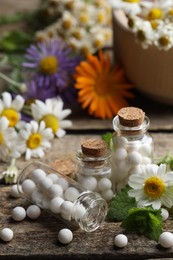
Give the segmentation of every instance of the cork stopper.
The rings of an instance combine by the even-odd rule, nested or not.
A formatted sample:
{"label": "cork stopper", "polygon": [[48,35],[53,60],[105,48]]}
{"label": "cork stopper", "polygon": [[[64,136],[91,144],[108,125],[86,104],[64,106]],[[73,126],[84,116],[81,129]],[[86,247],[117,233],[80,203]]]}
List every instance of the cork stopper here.
{"label": "cork stopper", "polygon": [[74,173],[75,171],[75,162],[71,159],[56,159],[56,160],[50,163],[50,166],[57,170],[60,173],[64,175],[70,175]]}
{"label": "cork stopper", "polygon": [[119,118],[120,124],[124,126],[131,127],[135,127],[141,125],[144,121],[145,114],[142,109],[135,107],[125,107],[121,109],[120,109],[117,114]]}
{"label": "cork stopper", "polygon": [[84,140],[81,144],[81,148],[84,155],[85,154],[86,156],[95,157],[100,157],[105,156],[108,152],[108,147],[105,141],[97,138],[92,138]]}

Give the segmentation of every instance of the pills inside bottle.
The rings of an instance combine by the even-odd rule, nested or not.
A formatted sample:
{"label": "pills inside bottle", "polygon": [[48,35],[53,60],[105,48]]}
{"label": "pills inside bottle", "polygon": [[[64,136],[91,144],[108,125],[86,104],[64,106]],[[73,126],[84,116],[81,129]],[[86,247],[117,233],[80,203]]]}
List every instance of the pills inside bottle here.
{"label": "pills inside bottle", "polygon": [[[25,168],[23,170],[18,179],[18,187],[23,187],[19,189],[19,191],[23,197],[27,198],[31,203],[37,204],[40,208],[45,209],[52,214],[65,222],[75,227],[79,227],[88,232],[96,230],[101,224],[104,220],[106,216],[107,212],[107,205],[106,201],[102,198],[98,194],[88,190],[79,183],[72,179],[66,176],[59,173],[54,169],[46,165],[39,162],[35,162],[30,164]],[[27,209],[27,215],[31,218],[36,218],[40,213],[37,208]],[[57,178],[52,177],[54,173]]]}
{"label": "pills inside bottle", "polygon": [[111,158],[111,154],[106,142],[98,138],[91,138],[84,140],[81,144],[81,148],[77,153],[77,161],[76,180],[89,190],[99,193],[106,201],[110,201],[114,195],[114,193],[112,187],[112,175],[110,159]]}
{"label": "pills inside bottle", "polygon": [[113,120],[113,127],[115,131],[113,135],[112,142],[112,168],[113,182],[115,191],[119,191],[128,183],[128,179],[130,175],[134,173],[138,173],[139,169],[139,165],[152,163],[153,155],[153,141],[151,135],[147,131],[149,127],[150,123],[149,119],[141,109],[134,107],[126,107],[119,110],[117,116]]}

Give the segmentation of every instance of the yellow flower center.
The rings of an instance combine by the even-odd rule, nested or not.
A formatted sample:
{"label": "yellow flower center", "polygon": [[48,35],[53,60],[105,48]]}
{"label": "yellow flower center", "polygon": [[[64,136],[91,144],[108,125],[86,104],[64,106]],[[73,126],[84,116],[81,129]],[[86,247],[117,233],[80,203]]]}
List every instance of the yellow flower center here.
{"label": "yellow flower center", "polygon": [[35,149],[40,146],[40,145],[42,141],[42,136],[38,133],[33,133],[35,134],[31,134],[27,141],[27,147],[29,147],[31,149]]}
{"label": "yellow flower center", "polygon": [[133,3],[139,3],[141,1],[139,0],[123,0],[124,2]]}
{"label": "yellow flower center", "polygon": [[79,18],[79,19],[82,24],[87,24],[89,20],[89,18],[87,14],[86,13],[82,13]]}
{"label": "yellow flower center", "polygon": [[138,30],[137,35],[138,40],[142,42],[144,42],[146,39],[145,33],[141,30]]}
{"label": "yellow flower center", "polygon": [[40,62],[39,66],[40,70],[42,73],[50,75],[56,73],[58,69],[58,61],[56,57],[52,56],[46,56],[45,58],[44,56]]}
{"label": "yellow flower center", "polygon": [[169,43],[169,41],[168,37],[164,36],[163,36],[159,38],[159,42],[160,46],[167,46]]}
{"label": "yellow flower center", "polygon": [[98,23],[102,23],[105,22],[106,18],[104,14],[105,13],[99,13],[97,17],[97,18]]}
{"label": "yellow flower center", "polygon": [[152,20],[150,23],[152,27],[154,30],[157,29],[158,25],[158,22],[156,20]]}
{"label": "yellow flower center", "polygon": [[56,133],[59,128],[59,121],[57,117],[51,114],[47,114],[49,115],[45,115],[41,120],[45,122],[47,128],[51,128],[54,134]]}
{"label": "yellow flower center", "polygon": [[162,18],[163,14],[162,10],[158,8],[155,8],[151,9],[148,15],[148,18],[149,20],[160,19]]}
{"label": "yellow flower center", "polygon": [[66,29],[70,29],[72,27],[72,23],[71,20],[64,20],[62,24],[63,28]]}
{"label": "yellow flower center", "polygon": [[103,41],[99,39],[96,39],[93,43],[94,47],[99,48],[101,48],[103,45]]}
{"label": "yellow flower center", "polygon": [[147,195],[152,198],[158,198],[163,194],[165,190],[165,186],[164,182],[159,178],[154,176],[149,178],[145,181],[144,188],[144,190]]}
{"label": "yellow flower center", "polygon": [[168,15],[173,16],[173,9],[170,9],[168,13]]}
{"label": "yellow flower center", "polygon": [[6,108],[8,109],[4,109],[1,114],[1,116],[4,116],[8,119],[9,123],[9,127],[13,127],[16,126],[17,122],[18,124],[19,119],[19,115],[17,111],[11,108]]}
{"label": "yellow flower center", "polygon": [[2,144],[4,139],[3,136],[2,132],[0,132],[0,146]]}

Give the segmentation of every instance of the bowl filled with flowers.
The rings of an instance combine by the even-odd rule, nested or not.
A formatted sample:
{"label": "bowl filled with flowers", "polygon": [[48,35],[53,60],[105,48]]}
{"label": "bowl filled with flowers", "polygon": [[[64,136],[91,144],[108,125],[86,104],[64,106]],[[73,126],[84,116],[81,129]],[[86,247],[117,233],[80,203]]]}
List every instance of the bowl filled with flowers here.
{"label": "bowl filled with flowers", "polygon": [[160,0],[156,1],[142,0],[123,0],[113,1],[109,0],[113,8],[113,25],[115,58],[120,60],[124,67],[127,76],[135,85],[138,90],[155,100],[163,103],[173,105],[173,99],[172,95],[173,87],[173,80],[171,68],[173,65],[173,28],[172,24],[173,20],[173,0]]}

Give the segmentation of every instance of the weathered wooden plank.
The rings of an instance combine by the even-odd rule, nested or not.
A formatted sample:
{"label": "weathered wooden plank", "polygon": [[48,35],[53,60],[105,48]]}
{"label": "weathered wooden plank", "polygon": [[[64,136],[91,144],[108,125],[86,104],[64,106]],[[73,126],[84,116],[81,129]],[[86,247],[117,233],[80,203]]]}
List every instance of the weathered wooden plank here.
{"label": "weathered wooden plank", "polygon": [[[120,250],[114,246],[114,237],[123,231],[119,223],[110,223],[106,220],[104,224],[96,231],[91,233],[86,233],[79,229],[73,231],[74,235],[74,239],[70,244],[63,246],[58,242],[57,237],[58,231],[62,228],[67,226],[51,215],[47,212],[43,211],[39,219],[30,221],[27,217],[23,222],[15,222],[11,217],[12,208],[20,205],[26,207],[30,204],[23,199],[15,199],[10,197],[10,186],[1,185],[0,188],[1,205],[0,216],[0,223],[1,228],[9,226],[14,232],[14,239],[8,243],[1,243],[0,250],[0,259],[34,259],[73,259],[115,259],[131,259],[168,258],[173,257],[173,249],[163,249],[155,242],[144,237],[140,237],[134,234],[127,234],[129,241],[128,246]],[[87,137],[91,137],[91,135],[66,135],[64,138],[54,140],[52,149],[50,150],[42,160],[43,161],[48,163],[52,160],[59,157],[75,156],[75,152],[80,146],[80,141]],[[155,134],[154,132],[153,137],[155,144],[155,156],[163,156],[169,150],[173,155],[173,133],[167,134]],[[172,218],[164,223],[164,230],[173,232]],[[19,168],[21,169],[28,163],[21,158],[17,162]],[[5,165],[1,164],[1,170]]]}

